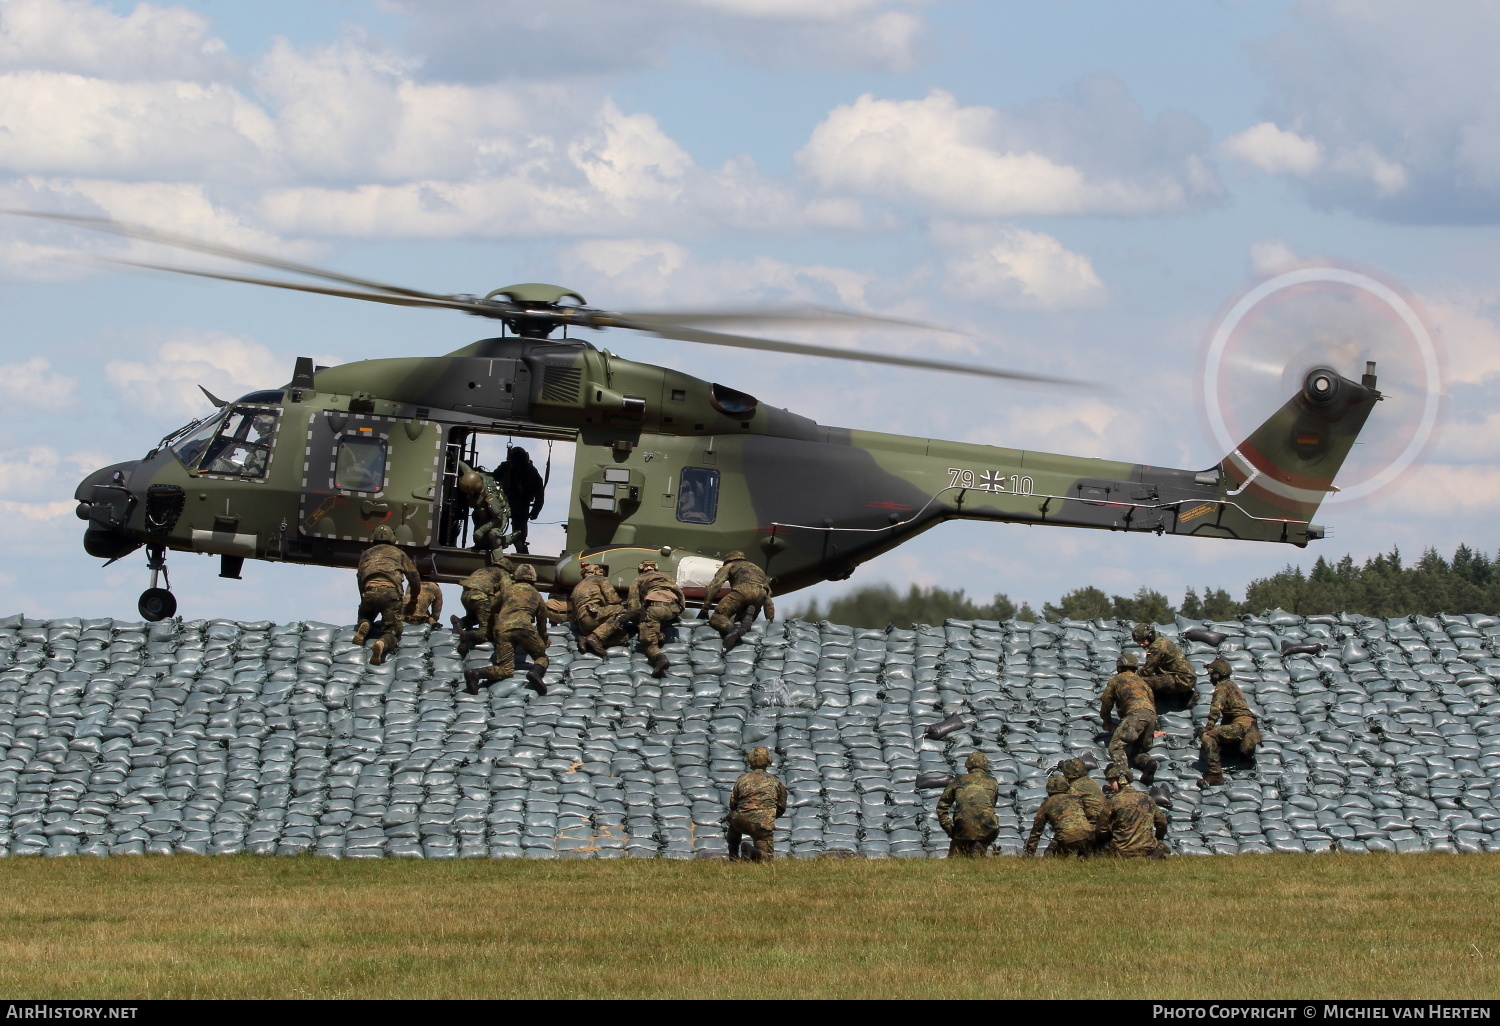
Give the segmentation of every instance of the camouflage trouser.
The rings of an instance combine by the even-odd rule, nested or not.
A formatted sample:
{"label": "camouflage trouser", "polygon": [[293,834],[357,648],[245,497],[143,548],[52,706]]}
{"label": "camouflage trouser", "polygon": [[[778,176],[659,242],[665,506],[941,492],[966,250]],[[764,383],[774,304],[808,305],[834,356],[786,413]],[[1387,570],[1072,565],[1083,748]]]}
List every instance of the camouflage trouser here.
{"label": "camouflage trouser", "polygon": [[1164,843],[1158,840],[1154,842],[1152,847],[1145,850],[1137,850],[1125,851],[1116,847],[1112,841],[1107,842],[1100,848],[1098,853],[1109,857],[1120,858],[1143,858],[1164,857],[1169,853]]}
{"label": "camouflage trouser", "polygon": [[491,550],[499,553],[506,543],[511,540],[505,529],[507,525],[504,519],[493,519],[475,526],[473,535],[474,547],[480,551]]}
{"label": "camouflage trouser", "polygon": [[1247,758],[1253,757],[1255,747],[1261,740],[1260,733],[1253,718],[1241,717],[1230,723],[1222,723],[1203,732],[1200,739],[1208,773],[1214,774],[1221,773],[1221,747],[1224,742],[1237,743],[1242,754]]}
{"label": "camouflage trouser", "polygon": [[994,832],[978,838],[956,837],[950,837],[949,858],[965,857],[970,858],[980,858],[987,857],[989,848],[998,836],[998,828]]}
{"label": "camouflage trouser", "polygon": [[625,643],[626,638],[619,626],[619,620],[625,611],[623,605],[612,604],[600,606],[591,606],[579,612],[574,621],[574,627],[580,638],[590,634],[606,647]]}
{"label": "camouflage trouser", "polygon": [[649,602],[644,605],[638,625],[638,636],[646,656],[653,659],[662,651],[661,646],[664,642],[666,631],[681,615],[681,609],[676,602]]}
{"label": "camouflage trouser", "polygon": [[474,630],[481,641],[488,641],[491,617],[496,597],[493,593],[478,589],[466,588],[462,591],[461,601],[466,613],[460,622],[462,628]]}
{"label": "camouflage trouser", "polygon": [[1150,764],[1149,751],[1152,745],[1157,724],[1156,716],[1148,710],[1138,709],[1125,715],[1112,733],[1108,748],[1113,765],[1130,779],[1129,769],[1132,765],[1144,772]]}
{"label": "camouflage trouser", "polygon": [[395,648],[402,633],[404,621],[402,592],[397,588],[386,586],[367,586],[362,592],[357,616],[358,620],[357,635],[366,641],[374,630],[377,617],[380,624],[380,636],[387,641],[386,647],[389,651]]}
{"label": "camouflage trouser", "polygon": [[736,621],[744,619],[752,623],[769,597],[769,591],[765,587],[751,585],[731,590],[716,606],[709,620],[709,624],[721,635],[729,631]]}
{"label": "camouflage trouser", "polygon": [[1066,840],[1054,835],[1044,854],[1049,857],[1086,857],[1094,852],[1095,839],[1092,835],[1072,840]]}
{"label": "camouflage trouser", "polygon": [[488,679],[493,682],[510,678],[515,673],[515,649],[518,645],[530,656],[534,665],[544,670],[548,667],[549,661],[546,652],[546,645],[532,625],[516,627],[494,627],[493,632],[494,652],[490,666],[486,670]]}
{"label": "camouflage trouser", "polygon": [[734,860],[740,857],[742,835],[750,838],[754,845],[754,853],[751,857],[757,861],[773,859],[774,820],[762,815],[735,813],[728,815],[726,835],[729,857]]}
{"label": "camouflage trouser", "polygon": [[1195,695],[1195,682],[1167,674],[1153,674],[1148,676],[1142,674],[1143,678],[1157,695]]}

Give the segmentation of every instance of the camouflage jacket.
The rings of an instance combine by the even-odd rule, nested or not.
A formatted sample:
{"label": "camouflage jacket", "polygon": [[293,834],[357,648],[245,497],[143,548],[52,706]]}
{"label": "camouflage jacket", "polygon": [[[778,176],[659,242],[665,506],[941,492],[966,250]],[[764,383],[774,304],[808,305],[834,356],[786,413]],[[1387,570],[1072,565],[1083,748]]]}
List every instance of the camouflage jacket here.
{"label": "camouflage jacket", "polygon": [[545,638],[547,623],[545,601],[534,586],[526,582],[513,582],[503,590],[495,607],[493,615],[496,628],[501,630],[528,627],[533,627]]}
{"label": "camouflage jacket", "polygon": [[591,615],[603,606],[617,606],[621,604],[620,596],[607,577],[600,575],[585,576],[573,589],[570,598],[571,611],[575,617]]}
{"label": "camouflage jacket", "polygon": [[1221,721],[1228,725],[1241,718],[1253,719],[1253,715],[1249,707],[1241,688],[1231,679],[1226,678],[1215,685],[1211,705],[1205,726],[1211,728]]}
{"label": "camouflage jacket", "polygon": [[441,617],[443,602],[442,594],[440,586],[434,582],[423,581],[419,589],[414,606],[413,616],[428,618],[434,621]]}
{"label": "camouflage jacket", "polygon": [[731,814],[771,819],[785,815],[788,789],[776,777],[764,769],[756,769],[739,776],[732,791],[729,808]]}
{"label": "camouflage jacket", "polygon": [[998,821],[995,810],[999,787],[995,778],[981,769],[958,776],[945,789],[937,805],[937,817],[942,828],[951,838],[967,840],[980,840],[993,836],[998,829]]}
{"label": "camouflage jacket", "polygon": [[1079,797],[1083,808],[1091,823],[1097,823],[1104,803],[1104,796],[1102,788],[1098,782],[1088,775],[1070,781],[1070,793]]}
{"label": "camouflage jacket", "polygon": [[1126,783],[1115,793],[1106,798],[1099,824],[1099,838],[1108,842],[1109,853],[1125,856],[1146,856],[1157,847],[1159,840],[1165,837],[1168,826],[1168,819],[1149,795]]}
{"label": "camouflage jacket", "polygon": [[397,546],[385,543],[376,543],[366,548],[360,556],[357,573],[358,584],[362,591],[371,586],[379,587],[386,586],[400,589],[404,581],[408,586],[413,599],[423,586],[415,565],[408,555]]}
{"label": "camouflage jacket", "polygon": [[706,597],[711,599],[726,582],[733,589],[740,589],[748,586],[762,588],[769,594],[769,580],[763,569],[748,560],[743,559],[723,564],[716,573],[706,591]]}
{"label": "camouflage jacket", "polygon": [[632,612],[640,608],[647,602],[668,602],[675,603],[678,611],[682,611],[685,601],[683,593],[676,583],[662,571],[648,571],[639,575],[631,585],[626,607]]}
{"label": "camouflage jacket", "polygon": [[1196,683],[1196,673],[1175,642],[1158,635],[1151,643],[1147,651],[1141,672],[1142,676],[1149,676],[1163,674],[1176,678],[1184,684],[1191,686]]}
{"label": "camouflage jacket", "polygon": [[1100,709],[1101,720],[1107,725],[1111,723],[1111,710],[1117,711],[1120,719],[1142,708],[1155,714],[1155,696],[1149,685],[1135,671],[1125,670],[1117,674],[1108,681],[1101,696]]}
{"label": "camouflage jacket", "polygon": [[1046,826],[1050,825],[1056,838],[1062,842],[1073,843],[1088,840],[1094,836],[1095,828],[1092,818],[1088,816],[1079,795],[1069,793],[1049,795],[1038,810],[1026,846],[1027,852],[1034,852]]}
{"label": "camouflage jacket", "polygon": [[460,585],[462,589],[479,591],[498,596],[511,582],[511,576],[501,566],[487,566],[473,572],[461,581]]}

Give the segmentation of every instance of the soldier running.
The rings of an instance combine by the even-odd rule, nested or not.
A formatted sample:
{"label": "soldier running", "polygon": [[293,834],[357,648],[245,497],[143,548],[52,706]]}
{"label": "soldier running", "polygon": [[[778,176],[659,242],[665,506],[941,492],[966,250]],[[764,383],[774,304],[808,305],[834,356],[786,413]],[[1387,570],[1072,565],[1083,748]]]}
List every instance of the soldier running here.
{"label": "soldier running", "polygon": [[405,617],[406,623],[419,624],[438,624],[441,620],[443,600],[440,586],[433,580],[424,580],[418,593],[413,613]]}
{"label": "soldier running", "polygon": [[769,579],[762,568],[747,560],[743,552],[734,549],[726,554],[724,562],[707,588],[702,609],[705,613],[722,585],[729,583],[730,591],[717,605],[709,620],[710,625],[723,637],[723,648],[726,652],[734,648],[751,628],[757,615],[763,609],[767,620],[774,620],[775,613],[770,591]]}
{"label": "soldier running", "polygon": [[949,857],[985,857],[989,847],[998,836],[999,830],[995,807],[998,796],[998,782],[989,772],[989,761],[983,753],[975,752],[966,757],[966,772],[948,784],[937,804],[937,817],[941,827],[950,839]]}
{"label": "soldier running", "polygon": [[466,612],[462,619],[456,616],[450,618],[454,632],[459,634],[458,649],[460,657],[466,656],[473,648],[490,640],[490,627],[494,606],[504,591],[512,582],[511,574],[515,571],[515,564],[507,557],[491,551],[490,564],[475,571],[461,581],[461,601]]}
{"label": "soldier running", "polygon": [[1058,774],[1049,778],[1046,785],[1048,796],[1038,809],[1025,849],[1026,855],[1034,855],[1045,827],[1052,827],[1053,837],[1046,851],[1046,856],[1061,857],[1065,856],[1084,857],[1092,851],[1096,832],[1095,820],[1087,814],[1080,796],[1070,792],[1070,784],[1065,776]]}
{"label": "soldier running", "polygon": [[[1100,715],[1104,730],[1112,731],[1109,747],[1113,770],[1119,771],[1127,782],[1130,778],[1130,764],[1141,770],[1143,783],[1149,785],[1154,778],[1157,763],[1148,755],[1156,733],[1157,721],[1154,695],[1150,687],[1136,671],[1136,659],[1132,654],[1124,653],[1117,659],[1117,672],[1106,685],[1101,696]],[[1115,727],[1110,713],[1117,709],[1121,722]]]}
{"label": "soldier running", "polygon": [[1132,628],[1132,639],[1147,651],[1140,675],[1157,695],[1185,695],[1190,706],[1196,699],[1196,675],[1192,666],[1175,642],[1158,634],[1153,624],[1141,623]]}
{"label": "soldier running", "polygon": [[620,627],[620,620],[626,609],[617,591],[605,574],[605,568],[600,564],[584,563],[582,567],[583,578],[572,590],[570,601],[572,621],[580,652],[591,652],[602,657],[607,656],[607,648],[626,643],[627,637]]}
{"label": "soldier running", "polygon": [[511,516],[512,539],[515,551],[520,554],[529,554],[527,540],[529,522],[537,519],[545,501],[543,479],[534,467],[526,450],[518,446],[509,448],[505,462],[496,471],[495,480],[507,503]]}
{"label": "soldier running", "polygon": [[1117,766],[1110,766],[1106,773],[1111,794],[1106,798],[1097,836],[1103,853],[1124,858],[1160,857],[1167,853],[1163,843],[1168,827],[1168,819],[1150,795],[1134,788],[1130,783],[1128,771],[1122,772]]}
{"label": "soldier running", "polygon": [[671,664],[662,649],[667,629],[681,617],[686,601],[681,589],[673,580],[660,570],[655,560],[644,560],[638,566],[638,575],[630,588],[623,622],[638,624],[639,639],[646,655],[652,664],[654,677],[661,678]]}
{"label": "soldier running", "polygon": [[1224,743],[1238,744],[1241,755],[1251,759],[1262,738],[1255,715],[1251,712],[1242,690],[1231,678],[1232,669],[1227,661],[1217,657],[1207,667],[1214,690],[1210,709],[1200,739],[1207,770],[1199,786],[1223,785],[1221,748]]}
{"label": "soldier running", "polygon": [[492,682],[507,679],[515,673],[515,648],[518,644],[531,658],[533,664],[527,674],[527,687],[544,696],[548,690],[543,680],[549,662],[546,652],[547,624],[544,601],[535,587],[536,575],[534,567],[522,564],[515,572],[513,582],[505,588],[493,611],[490,632],[494,647],[491,664],[483,668],[473,668],[465,670],[466,692],[477,695],[480,680]]}
{"label": "soldier running", "polygon": [[472,511],[474,526],[473,541],[475,550],[500,553],[511,537],[506,533],[511,517],[511,510],[502,492],[492,476],[460,462],[458,488],[466,497]]}
{"label": "soldier running", "polygon": [[[360,555],[357,572],[360,601],[357,614],[358,624],[352,641],[361,647],[374,629],[375,618],[379,617],[381,632],[372,647],[370,661],[371,665],[380,665],[397,648],[403,627],[403,613],[414,612],[416,599],[422,584],[415,565],[407,554],[395,545],[395,534],[389,526],[382,524],[371,533],[372,544]],[[403,611],[403,582],[409,589]]]}
{"label": "soldier running", "polygon": [[754,844],[750,858],[756,862],[774,858],[774,821],[786,812],[787,790],[783,783],[768,771],[772,756],[766,747],[754,747],[748,752],[747,761],[750,771],[738,777],[731,795],[727,820],[726,838],[729,858],[734,861],[740,859],[742,836],[748,836]]}

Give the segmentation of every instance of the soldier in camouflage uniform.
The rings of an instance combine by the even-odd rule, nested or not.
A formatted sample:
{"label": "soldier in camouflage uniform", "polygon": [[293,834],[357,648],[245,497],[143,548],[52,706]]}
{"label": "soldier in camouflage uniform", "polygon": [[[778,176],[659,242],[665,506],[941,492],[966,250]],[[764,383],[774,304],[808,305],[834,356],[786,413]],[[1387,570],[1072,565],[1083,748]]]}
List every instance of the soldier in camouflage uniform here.
{"label": "soldier in camouflage uniform", "polygon": [[507,532],[511,516],[511,511],[503,492],[492,476],[460,462],[458,488],[466,497],[471,507],[474,525],[473,539],[474,549],[499,554],[512,537]]}
{"label": "soldier in camouflage uniform", "polygon": [[1045,827],[1051,825],[1053,838],[1046,852],[1048,856],[1068,856],[1083,857],[1092,851],[1096,830],[1095,822],[1086,812],[1080,797],[1070,792],[1070,784],[1066,777],[1059,774],[1050,777],[1046,785],[1048,796],[1039,808],[1025,848],[1026,855],[1034,855]]}
{"label": "soldier in camouflage uniform", "polygon": [[607,655],[607,647],[626,643],[627,638],[619,624],[625,608],[618,593],[605,574],[605,568],[599,564],[585,563],[581,566],[583,577],[573,589],[570,598],[573,626],[577,637],[579,652],[591,652],[602,657]]}
{"label": "soldier in camouflage uniform", "polygon": [[512,582],[515,564],[507,557],[491,552],[489,565],[476,570],[461,581],[461,601],[465,610],[464,618],[451,617],[452,629],[459,634],[458,651],[460,656],[466,656],[473,648],[490,640],[490,625],[494,606],[499,597]]}
{"label": "soldier in camouflage uniform", "polygon": [[[1154,692],[1136,672],[1136,658],[1126,652],[1117,659],[1117,673],[1107,683],[1101,696],[1100,715],[1104,729],[1112,732],[1109,744],[1112,767],[1130,780],[1130,764],[1141,770],[1143,783],[1149,785],[1154,778],[1157,763],[1148,755],[1156,733],[1157,723]],[[1120,723],[1115,727],[1110,713],[1119,711]]]}
{"label": "soldier in camouflage uniform", "polygon": [[771,763],[770,751],[764,747],[755,747],[748,752],[747,761],[751,771],[738,777],[731,795],[727,820],[726,838],[729,858],[734,861],[740,859],[742,836],[748,836],[753,843],[752,861],[772,860],[774,853],[774,821],[786,812],[787,789],[776,777],[767,771]]}
{"label": "soldier in camouflage uniform", "polygon": [[940,825],[950,839],[949,857],[985,857],[989,847],[998,836],[998,820],[995,810],[999,787],[997,781],[989,772],[989,761],[983,753],[973,752],[966,758],[966,772],[948,784],[937,804],[937,817]]}
{"label": "soldier in camouflage uniform", "polygon": [[[382,633],[373,644],[370,663],[378,666],[396,649],[403,629],[404,615],[414,611],[414,604],[422,584],[415,565],[407,554],[395,545],[395,535],[390,527],[382,524],[371,533],[372,544],[361,553],[357,571],[357,578],[360,595],[354,643],[362,646],[374,629],[375,619],[379,618]],[[409,590],[404,604],[402,588],[404,582]]]}
{"label": "soldier in camouflage uniform", "polygon": [[653,665],[653,676],[661,678],[671,664],[662,649],[667,629],[681,617],[685,604],[685,598],[681,589],[670,577],[660,571],[655,560],[644,560],[638,566],[638,577],[632,582],[627,600],[624,621],[638,624],[639,638],[645,654]]}
{"label": "soldier in camouflage uniform", "polygon": [[1078,797],[1091,823],[1097,825],[1104,801],[1104,794],[1101,785],[1089,775],[1088,768],[1082,760],[1075,757],[1062,762],[1059,767],[1062,774],[1069,783],[1069,791]]}
{"label": "soldier in camouflage uniform", "polygon": [[1111,792],[1106,799],[1098,830],[1098,838],[1102,853],[1124,858],[1156,857],[1166,854],[1164,840],[1168,827],[1168,819],[1150,795],[1135,788],[1130,783],[1128,774],[1111,765],[1106,774]]}
{"label": "soldier in camouflage uniform", "polygon": [[416,624],[436,624],[440,622],[443,604],[441,588],[435,581],[424,580],[418,593],[413,614],[405,616],[406,622]]}
{"label": "soldier in camouflage uniform", "polygon": [[544,601],[535,587],[536,575],[534,566],[522,565],[516,569],[512,583],[505,588],[492,613],[490,633],[494,648],[491,664],[483,669],[473,668],[465,671],[466,689],[470,694],[477,694],[480,680],[493,682],[510,678],[515,673],[515,648],[518,644],[531,658],[533,664],[527,675],[527,687],[544,696],[547,690],[543,680],[549,662],[546,652],[547,624]]}
{"label": "soldier in camouflage uniform", "polygon": [[753,625],[757,615],[763,610],[768,621],[774,619],[775,611],[771,597],[769,579],[762,568],[747,560],[743,552],[734,549],[726,554],[724,562],[706,590],[702,611],[706,612],[721,587],[727,583],[731,590],[717,605],[708,622],[724,639],[723,647],[726,652],[734,648]]}
{"label": "soldier in camouflage uniform", "polygon": [[1147,651],[1140,675],[1157,695],[1185,695],[1190,706],[1196,699],[1196,675],[1192,666],[1175,642],[1159,635],[1152,624],[1137,624],[1132,631],[1132,639]]}
{"label": "soldier in camouflage uniform", "polygon": [[1256,718],[1249,707],[1242,690],[1231,678],[1232,669],[1227,661],[1217,657],[1207,667],[1214,690],[1210,710],[1200,740],[1207,769],[1205,776],[1200,781],[1201,786],[1223,785],[1221,748],[1224,743],[1238,744],[1241,754],[1251,759],[1261,737]]}

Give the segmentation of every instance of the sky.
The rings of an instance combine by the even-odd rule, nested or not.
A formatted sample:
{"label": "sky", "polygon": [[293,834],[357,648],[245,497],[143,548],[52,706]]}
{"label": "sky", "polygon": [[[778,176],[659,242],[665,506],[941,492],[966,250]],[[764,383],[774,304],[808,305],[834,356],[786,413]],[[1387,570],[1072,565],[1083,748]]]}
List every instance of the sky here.
{"label": "sky", "polygon": [[[1109,386],[1072,391],[807,358],[774,358],[610,332],[597,340],[619,354],[724,383],[827,424],[1201,470],[1224,456],[1224,424],[1254,424],[1282,403],[1304,362],[1329,359],[1350,376],[1376,357],[1389,395],[1319,518],[1331,537],[1309,548],[951,522],[806,595],[826,601],[865,583],[938,585],[1039,604],[1090,583],[1120,595],[1151,586],[1178,602],[1187,586],[1229,588],[1316,557],[1499,547],[1491,525],[1500,495],[1500,305],[1493,269],[1500,252],[1500,74],[1490,57],[1500,36],[1500,4],[1484,2],[986,2],[959,0],[494,0],[94,3],[83,0],[0,0],[0,207],[113,217],[437,292],[483,293],[516,281],[557,281],[609,310],[822,305],[931,322],[954,332],[827,332],[787,338],[981,363]],[[299,354],[327,363],[448,352],[491,332],[459,313],[408,310],[118,269],[95,258],[160,259],[150,247],[6,216],[0,228],[0,517],[10,539],[0,582],[28,616],[131,616],[147,577],[141,552],[106,568],[83,552],[71,493],[84,472],[143,454],[161,435],[208,411],[199,384],[225,397],[285,383]],[[219,581],[213,558],[176,553],[168,562],[184,616],[348,621],[355,591],[347,572],[251,562],[241,582]],[[1238,298],[1302,273],[1239,332],[1223,359],[1209,359]]]}

